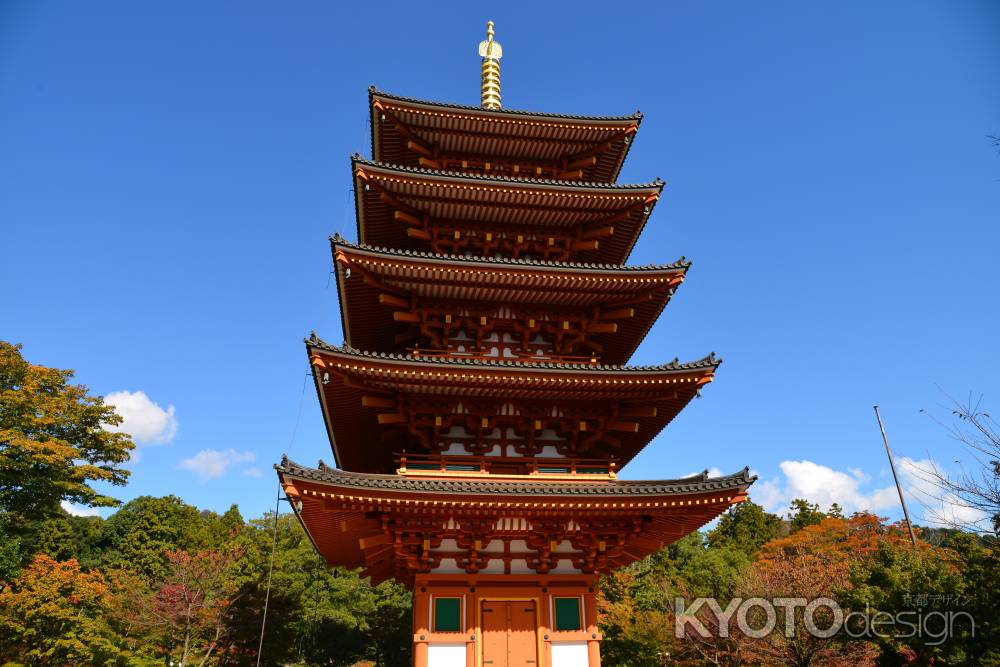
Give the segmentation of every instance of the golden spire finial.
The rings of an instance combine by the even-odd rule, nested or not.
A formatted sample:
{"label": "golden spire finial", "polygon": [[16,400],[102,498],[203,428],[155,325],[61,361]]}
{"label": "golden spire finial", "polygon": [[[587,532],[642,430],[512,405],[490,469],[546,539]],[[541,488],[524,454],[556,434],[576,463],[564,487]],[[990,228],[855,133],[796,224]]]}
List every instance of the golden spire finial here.
{"label": "golden spire finial", "polygon": [[501,109],[500,82],[500,72],[499,61],[502,56],[502,46],[494,40],[494,25],[493,21],[487,21],[487,40],[480,42],[478,51],[482,59],[481,107],[488,109]]}

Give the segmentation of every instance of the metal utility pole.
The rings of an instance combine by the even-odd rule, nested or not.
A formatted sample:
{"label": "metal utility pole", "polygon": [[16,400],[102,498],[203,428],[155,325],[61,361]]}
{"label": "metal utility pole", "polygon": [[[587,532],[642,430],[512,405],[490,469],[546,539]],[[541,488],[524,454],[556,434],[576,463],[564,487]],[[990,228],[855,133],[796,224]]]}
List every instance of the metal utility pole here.
{"label": "metal utility pole", "polygon": [[903,493],[900,484],[893,457],[885,431],[879,410],[879,406],[875,405],[874,409],[878,422],[896,486],[909,532],[912,544],[916,548],[916,538]]}

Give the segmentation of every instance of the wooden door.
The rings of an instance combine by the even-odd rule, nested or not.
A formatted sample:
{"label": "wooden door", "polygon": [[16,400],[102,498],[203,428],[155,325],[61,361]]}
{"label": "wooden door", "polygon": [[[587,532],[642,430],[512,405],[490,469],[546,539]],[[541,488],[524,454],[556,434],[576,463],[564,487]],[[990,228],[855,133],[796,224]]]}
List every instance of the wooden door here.
{"label": "wooden door", "polygon": [[507,667],[507,602],[486,600],[482,602],[482,632],[483,654],[483,667]]}
{"label": "wooden door", "polygon": [[486,601],[482,602],[482,629],[483,663],[484,667],[537,667],[537,631],[535,601]]}
{"label": "wooden door", "polygon": [[508,667],[537,667],[537,629],[535,607],[534,601],[512,601],[507,603],[509,612],[508,639]]}

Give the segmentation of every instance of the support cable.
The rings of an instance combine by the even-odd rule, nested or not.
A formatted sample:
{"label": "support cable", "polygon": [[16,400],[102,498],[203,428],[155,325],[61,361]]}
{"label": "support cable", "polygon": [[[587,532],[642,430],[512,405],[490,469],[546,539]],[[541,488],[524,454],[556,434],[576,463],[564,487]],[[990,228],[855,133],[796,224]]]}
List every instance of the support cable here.
{"label": "support cable", "polygon": [[[260,667],[263,651],[263,644],[265,633],[276,548],[280,502],[282,498],[282,488],[279,480],[273,525],[271,554],[270,555],[265,597],[259,641],[256,665]],[[296,418],[286,452],[290,452],[296,436],[300,421],[304,399],[307,378],[312,374],[307,372],[304,377]]]}

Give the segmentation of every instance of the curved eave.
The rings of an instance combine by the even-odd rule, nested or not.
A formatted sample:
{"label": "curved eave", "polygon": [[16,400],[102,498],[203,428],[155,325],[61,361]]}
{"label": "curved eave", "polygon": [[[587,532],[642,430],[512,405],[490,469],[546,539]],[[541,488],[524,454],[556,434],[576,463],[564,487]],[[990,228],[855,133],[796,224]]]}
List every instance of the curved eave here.
{"label": "curved eave", "polygon": [[377,255],[405,260],[449,261],[472,268],[483,267],[515,268],[522,267],[541,269],[550,269],[566,273],[597,275],[604,273],[612,275],[658,271],[687,271],[693,263],[683,256],[673,263],[652,265],[632,265],[584,262],[557,262],[529,259],[446,255],[416,250],[398,249],[349,242],[337,233],[329,239],[334,253],[338,246],[352,249],[373,255]]}
{"label": "curved eave", "polygon": [[[690,265],[683,260],[668,266],[639,268],[613,267],[588,268],[582,265],[528,262],[469,261],[461,257],[404,253],[354,245],[334,240],[332,246],[346,343],[352,347],[380,352],[392,352],[399,349],[394,336],[409,327],[393,320],[394,307],[380,304],[378,300],[382,289],[398,289],[425,302],[476,303],[495,308],[510,306],[550,312],[552,308],[571,308],[585,316],[606,305],[628,306],[633,316],[616,320],[617,332],[593,334],[593,340],[601,345],[603,359],[614,364],[623,364],[630,358],[666,305]],[[360,274],[354,279],[346,277],[349,268]],[[374,286],[365,276],[374,277],[382,287]]]}
{"label": "curved eave", "polygon": [[461,111],[487,118],[507,118],[519,120],[537,120],[541,122],[573,122],[582,124],[605,123],[640,123],[643,117],[641,113],[637,111],[632,114],[615,116],[587,115],[576,115],[501,108],[502,109],[487,109],[480,106],[432,101],[397,95],[379,90],[374,86],[369,86],[369,100],[383,100],[433,111]]}
{"label": "curved eave", "polygon": [[[415,165],[417,156],[403,149],[406,140],[390,123],[382,123],[382,115],[391,114],[422,139],[446,148],[478,155],[513,157],[531,160],[560,158],[582,152],[613,139],[611,147],[602,153],[597,163],[585,170],[585,176],[593,181],[610,182],[616,180],[642,119],[638,112],[628,116],[579,116],[506,109],[491,110],[480,107],[445,103],[402,97],[378,91],[373,87],[369,89],[372,155],[374,159],[401,164],[411,161]],[[621,141],[616,138],[626,132],[629,140]]]}
{"label": "curved eave", "polygon": [[[492,525],[514,511],[531,523],[536,516],[546,520],[559,519],[576,524],[587,534],[591,518],[624,520],[642,527],[629,535],[626,545],[610,551],[605,562],[595,563],[584,572],[606,572],[636,561],[694,531],[747,497],[746,490],[757,479],[746,470],[721,478],[700,477],[677,480],[599,483],[490,480],[418,480],[389,475],[361,475],[328,468],[321,462],[319,468],[308,468],[285,460],[275,467],[283,488],[312,542],[331,566],[363,567],[362,576],[370,576],[374,584],[391,577],[408,584],[416,572],[408,560],[394,557],[394,534],[385,524],[386,520],[428,519],[435,516],[444,521],[458,511]],[[417,540],[440,539],[440,524],[433,520],[410,535]],[[532,530],[530,525],[519,532],[492,536],[488,539],[523,540]],[[533,546],[521,546],[518,557],[534,557]],[[576,553],[576,558],[585,558],[585,553]]]}
{"label": "curved eave", "polygon": [[757,479],[746,468],[733,474],[711,478],[705,473],[687,478],[660,480],[612,480],[597,482],[577,482],[525,480],[509,480],[415,478],[396,475],[357,473],[331,468],[320,462],[319,467],[314,468],[301,465],[286,459],[274,467],[282,477],[310,482],[345,492],[356,490],[383,491],[401,494],[452,496],[484,496],[513,497],[519,500],[534,498],[587,499],[633,497],[671,497],[710,493],[742,493]]}
{"label": "curved eave", "polygon": [[514,362],[510,361],[465,360],[453,357],[429,358],[387,353],[374,353],[326,343],[314,333],[305,341],[308,352],[319,352],[357,363],[384,364],[426,367],[428,371],[444,369],[468,369],[482,372],[482,377],[488,379],[492,373],[546,376],[550,374],[586,377],[595,380],[599,378],[614,384],[628,383],[628,376],[634,374],[641,381],[645,375],[647,380],[656,375],[692,374],[702,376],[710,376],[723,362],[714,353],[693,362],[680,362],[676,359],[665,364],[637,366],[579,363]]}
{"label": "curved eave", "polygon": [[618,264],[578,262],[557,262],[541,260],[448,255],[422,251],[394,249],[350,242],[337,234],[329,238],[332,250],[336,253],[338,248],[347,249],[358,254],[383,258],[393,261],[420,262],[428,264],[443,263],[475,269],[506,270],[526,269],[536,273],[542,271],[565,274],[575,274],[581,276],[606,277],[648,274],[655,272],[686,272],[693,263],[684,256],[669,264],[630,265]]}
{"label": "curved eave", "polygon": [[428,215],[432,223],[452,225],[458,228],[473,227],[496,232],[519,230],[541,234],[556,232],[571,233],[578,230],[609,226],[615,230],[611,236],[599,239],[599,248],[577,251],[574,256],[582,261],[620,264],[625,262],[652,213],[665,185],[661,182],[621,185],[501,177],[484,177],[373,163],[356,156],[352,160],[358,240],[367,244],[414,250],[426,248],[425,242],[407,236],[407,224],[395,217],[398,211],[420,219]]}
{"label": "curved eave", "polygon": [[467,174],[459,172],[443,171],[400,165],[366,159],[356,154],[351,157],[355,171],[359,168],[374,173],[381,173],[391,177],[444,182],[456,182],[465,186],[476,185],[483,187],[498,187],[506,185],[513,188],[572,193],[580,195],[632,194],[638,191],[659,192],[663,186],[663,181],[657,180],[646,183],[625,184],[568,180],[543,179],[507,176],[491,176]]}
{"label": "curved eave", "polygon": [[599,404],[608,408],[621,402],[657,408],[646,416],[630,418],[638,424],[636,431],[621,433],[614,457],[623,467],[684,409],[704,384],[711,382],[720,361],[712,355],[692,363],[672,362],[657,366],[631,367],[584,364],[531,363],[419,357],[365,352],[326,343],[314,335],[305,342],[336,463],[343,469],[364,472],[387,472],[393,469],[392,453],[410,447],[419,452],[420,448],[402,431],[390,437],[377,420],[378,409],[362,406],[362,394],[409,396],[415,399],[451,402],[467,399],[510,400],[526,405],[571,403],[579,406]]}

